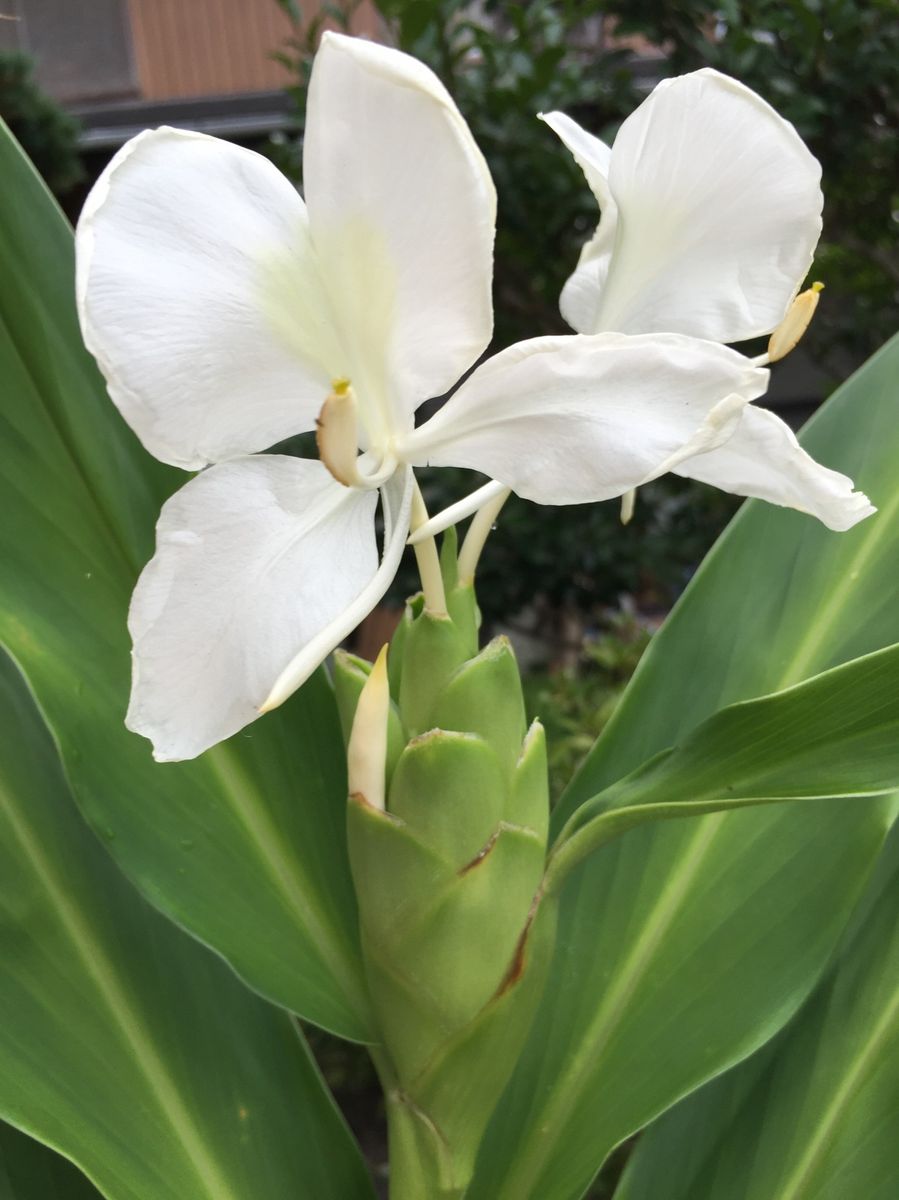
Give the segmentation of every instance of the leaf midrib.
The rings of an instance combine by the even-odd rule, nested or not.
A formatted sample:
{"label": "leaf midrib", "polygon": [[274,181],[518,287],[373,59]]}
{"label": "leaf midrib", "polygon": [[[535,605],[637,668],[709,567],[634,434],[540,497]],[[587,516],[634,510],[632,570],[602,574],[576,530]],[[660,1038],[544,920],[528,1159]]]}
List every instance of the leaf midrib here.
{"label": "leaf midrib", "polygon": [[843,1075],[834,1092],[833,1098],[825,1110],[805,1151],[796,1167],[778,1193],[779,1200],[800,1200],[809,1182],[829,1149],[830,1139],[844,1112],[861,1085],[872,1064],[877,1058],[883,1044],[892,1032],[899,1015],[899,987],[897,987],[891,999],[868,1038]]}
{"label": "leaf midrib", "polygon": [[868,536],[859,547],[854,557],[843,568],[839,585],[833,589],[820,614],[814,622],[783,672],[778,686],[772,690],[777,691],[805,679],[829,631],[835,626],[838,615],[845,606],[852,592],[860,583],[863,569],[887,532],[893,530],[895,520],[899,514],[899,489],[890,501],[870,519],[871,523]]}
{"label": "leaf midrib", "polygon": [[[317,890],[310,887],[308,896],[296,885],[296,873],[303,870],[294,856],[287,858],[278,844],[278,835],[264,806],[257,805],[235,777],[234,750],[221,743],[206,754],[211,772],[217,777],[232,808],[253,840],[266,873],[316,950],[320,960],[340,983],[345,1002],[364,1028],[369,1024],[366,1010],[354,1004],[361,987],[359,975],[353,968],[352,959],[334,950],[340,933],[316,911],[311,899]],[[108,509],[92,486],[75,448],[60,425],[58,415],[37,386],[27,359],[4,321],[10,345],[18,356],[24,371],[32,381],[34,395],[89,501],[110,539],[111,546],[131,576],[136,576],[141,568]]]}
{"label": "leaf midrib", "polygon": [[[567,1070],[556,1077],[549,1101],[537,1126],[541,1132],[562,1123],[578,1108],[583,1077],[596,1065],[591,1050],[603,1038],[607,1038],[619,1023],[652,954],[670,927],[683,905],[689,888],[706,858],[724,820],[724,813],[699,822],[686,851],[648,914],[640,936],[634,943],[614,988],[606,994],[580,1043],[580,1050]],[[554,1140],[545,1135],[532,1138],[530,1150],[519,1155],[513,1171],[505,1181],[503,1195],[518,1198],[533,1195],[532,1187],[538,1182],[538,1174],[555,1148]]]}
{"label": "leaf midrib", "polygon": [[296,875],[305,873],[297,859],[283,848],[277,828],[263,804],[254,802],[253,793],[258,794],[258,789],[248,778],[230,746],[223,742],[207,751],[205,757],[216,776],[221,782],[235,812],[253,842],[275,888],[288,910],[316,948],[322,962],[340,983],[343,996],[350,1010],[365,1029],[370,1022],[364,1006],[355,1006],[354,1001],[363,986],[361,976],[353,969],[351,957],[340,953],[337,947],[345,941],[340,933],[311,900],[318,892],[310,885],[306,893],[298,884]]}
{"label": "leaf midrib", "polygon": [[[885,532],[890,529],[899,509],[899,491],[893,499],[878,512],[879,520],[850,563],[845,569],[841,586],[832,593],[825,610],[826,619],[817,620],[771,691],[777,692],[804,679],[808,669],[839,613],[845,606],[854,588],[860,584],[862,569],[874,552]],[[542,1152],[522,1155],[518,1161],[519,1170],[507,1179],[512,1183],[518,1178],[523,1188],[529,1178],[535,1182],[535,1171],[532,1165],[525,1168],[524,1163],[537,1163],[537,1170],[546,1161],[552,1149],[549,1138],[545,1135],[530,1145],[546,1147]],[[577,1060],[586,1060],[582,1066],[572,1067],[566,1074],[567,1083],[564,1094],[570,1097],[575,1095],[580,1084],[580,1077],[591,1069],[594,1064],[582,1050]],[[570,1099],[566,1103],[546,1106],[542,1112],[553,1111],[553,1117],[543,1116],[538,1126],[543,1130],[554,1118],[555,1112],[565,1110],[564,1120],[576,1107],[576,1102]],[[639,970],[625,985],[629,996],[639,980]],[[702,827],[709,821],[720,822],[726,814],[719,817],[709,817],[702,821]],[[593,1037],[585,1037],[581,1043],[582,1047],[592,1045]],[[648,919],[654,920],[658,905]],[[600,1014],[606,1006],[604,1002],[600,1007]],[[517,1195],[530,1194],[522,1190]],[[633,961],[633,952],[627,962]],[[642,941],[643,934],[636,944]]]}
{"label": "leaf midrib", "polygon": [[242,1200],[232,1189],[183,1100],[179,1090],[127,993],[127,988],[109,957],[43,852],[39,839],[19,812],[14,800],[0,783],[0,802],[16,838],[44,886],[77,956],[127,1045],[133,1053],[133,1060],[143,1075],[165,1123],[169,1126],[205,1196],[212,1200]]}

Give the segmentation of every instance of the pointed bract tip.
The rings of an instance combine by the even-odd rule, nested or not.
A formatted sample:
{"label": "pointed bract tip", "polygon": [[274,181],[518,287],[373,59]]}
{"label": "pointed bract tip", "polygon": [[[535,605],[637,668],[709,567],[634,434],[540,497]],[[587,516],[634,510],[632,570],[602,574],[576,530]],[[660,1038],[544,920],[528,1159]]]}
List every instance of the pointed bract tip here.
{"label": "pointed bract tip", "polygon": [[347,747],[348,787],[350,795],[360,795],[371,807],[386,810],[385,778],[387,755],[387,736],[390,700],[387,660],[388,648],[386,644],[379,654],[360,694]]}

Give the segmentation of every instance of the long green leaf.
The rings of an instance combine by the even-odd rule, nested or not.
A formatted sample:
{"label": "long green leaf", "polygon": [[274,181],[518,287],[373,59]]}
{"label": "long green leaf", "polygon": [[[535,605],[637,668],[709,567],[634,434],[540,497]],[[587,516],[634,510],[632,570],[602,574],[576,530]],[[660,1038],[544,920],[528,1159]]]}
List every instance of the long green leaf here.
{"label": "long green leaf", "polygon": [[[876,855],[891,813],[883,800],[779,807],[646,826],[609,845],[574,874],[562,897],[558,946],[552,978],[522,1061],[489,1130],[471,1200],[569,1200],[580,1195],[612,1147],[710,1077],[749,1054],[775,1034],[809,993],[830,955]],[[820,412],[804,434],[803,443],[818,459],[851,475],[881,510],[845,535],[831,533],[809,517],[753,502],[743,507],[650,647],[612,721],[573,783],[556,816],[559,829],[577,807],[679,740],[722,706],[782,689],[823,670],[899,641],[899,607],[895,596],[899,502],[899,338],[860,370]]]}
{"label": "long green leaf", "polygon": [[563,829],[549,863],[547,887],[555,891],[577,864],[616,837],[648,821],[667,820],[793,800],[884,795],[899,789],[899,644],[842,665],[782,692],[726,707],[688,734],[685,739],[581,806]]}
{"label": "long green leaf", "polygon": [[100,1195],[90,1182],[68,1160],[4,1122],[0,1122],[0,1200],[100,1200]]}
{"label": "long green leaf", "polygon": [[615,1200],[765,1200],[893,1200],[899,1193],[899,931],[899,838],[893,837],[888,867],[872,885],[873,904],[847,940],[831,974],[781,1035],[766,1050],[701,1089],[663,1117],[643,1136]]}
{"label": "long green leaf", "polygon": [[27,676],[58,742],[76,796],[91,824],[107,838],[111,852],[151,901],[224,955],[258,991],[344,1036],[364,1040],[370,1032],[357,943],[355,906],[345,850],[345,784],[339,723],[328,685],[318,676],[285,708],[191,764],[153,764],[148,743],[123,729],[131,669],[125,613],[139,568],[149,556],[160,499],[187,478],[146,456],[119,417],[80,339],[75,313],[72,232],[20,151],[0,123],[0,511],[0,557],[0,636]]}
{"label": "long green leaf", "polygon": [[123,877],[77,813],[59,766],[53,743],[9,658],[0,658],[0,924],[4,945],[0,981],[0,1116],[71,1158],[110,1200],[258,1200],[258,1196],[345,1200],[371,1196],[363,1165],[290,1016],[248,991],[224,963],[153,910]]}

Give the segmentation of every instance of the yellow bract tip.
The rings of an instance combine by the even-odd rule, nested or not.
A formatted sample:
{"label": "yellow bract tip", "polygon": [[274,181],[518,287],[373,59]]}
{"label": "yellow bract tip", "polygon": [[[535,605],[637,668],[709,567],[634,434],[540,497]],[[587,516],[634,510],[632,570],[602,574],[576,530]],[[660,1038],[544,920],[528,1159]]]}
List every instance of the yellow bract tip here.
{"label": "yellow bract tip", "polygon": [[369,678],[375,678],[379,686],[382,686],[387,677],[387,668],[388,644],[385,643],[374,662]]}
{"label": "yellow bract tip", "polygon": [[348,782],[349,794],[361,797],[370,805],[383,811],[386,807],[385,778],[387,751],[387,729],[391,702],[387,669],[387,646],[385,645],[378,656],[359,696],[347,748]]}

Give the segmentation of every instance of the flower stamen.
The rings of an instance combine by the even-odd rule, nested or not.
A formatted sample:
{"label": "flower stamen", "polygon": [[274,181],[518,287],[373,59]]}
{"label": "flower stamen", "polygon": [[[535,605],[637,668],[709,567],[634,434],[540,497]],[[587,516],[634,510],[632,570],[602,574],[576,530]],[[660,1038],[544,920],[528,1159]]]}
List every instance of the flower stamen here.
{"label": "flower stamen", "polygon": [[805,333],[811,321],[818,304],[820,292],[825,288],[822,282],[814,282],[810,288],[796,296],[781,323],[774,331],[769,341],[767,352],[767,360],[773,363],[783,358],[793,350]]}
{"label": "flower stamen", "polygon": [[332,390],[326,399],[316,421],[316,438],[320,459],[336,481],[345,486],[369,490],[379,487],[391,477],[397,468],[397,456],[388,448],[379,455],[370,453],[359,454],[358,406],[355,393],[348,378],[337,378],[332,383]]}
{"label": "flower stamen", "polygon": [[327,396],[316,421],[316,438],[320,459],[337,481],[347,487],[360,486],[361,481],[356,465],[358,454],[358,430],[357,401],[349,380],[338,377],[332,383],[332,392]]}

